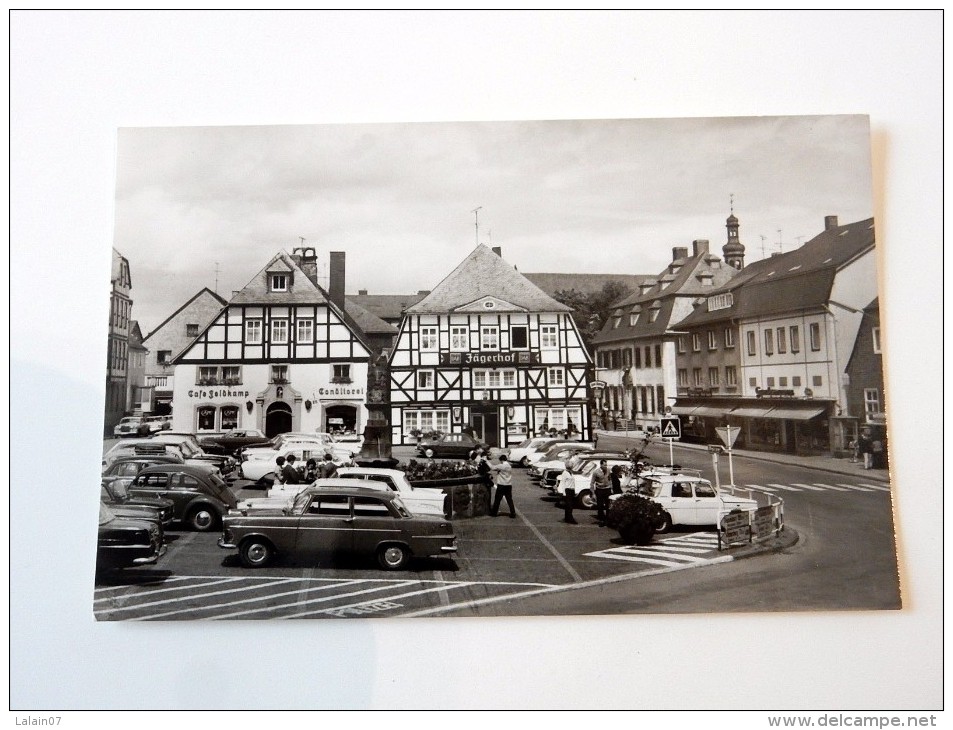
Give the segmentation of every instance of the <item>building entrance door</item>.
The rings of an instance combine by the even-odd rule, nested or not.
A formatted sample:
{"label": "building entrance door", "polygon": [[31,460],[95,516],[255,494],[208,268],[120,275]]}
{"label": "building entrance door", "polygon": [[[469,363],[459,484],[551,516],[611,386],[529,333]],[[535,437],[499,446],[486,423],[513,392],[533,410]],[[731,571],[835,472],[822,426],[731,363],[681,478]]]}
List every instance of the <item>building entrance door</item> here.
{"label": "building entrance door", "polygon": [[474,409],[471,418],[475,437],[493,447],[499,446],[499,418],[496,407],[478,410]]}
{"label": "building entrance door", "polygon": [[286,403],[280,401],[270,404],[267,410],[265,421],[265,433],[267,437],[272,438],[277,435],[291,431],[292,427],[292,416],[291,407]]}

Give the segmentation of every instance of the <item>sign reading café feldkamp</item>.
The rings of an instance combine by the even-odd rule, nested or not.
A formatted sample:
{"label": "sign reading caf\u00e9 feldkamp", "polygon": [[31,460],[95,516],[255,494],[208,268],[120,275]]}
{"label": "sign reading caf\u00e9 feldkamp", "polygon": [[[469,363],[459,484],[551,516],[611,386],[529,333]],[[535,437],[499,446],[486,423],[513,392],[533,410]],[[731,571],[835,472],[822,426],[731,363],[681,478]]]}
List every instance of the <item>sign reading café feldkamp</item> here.
{"label": "sign reading caf\u00e9 feldkamp", "polygon": [[539,353],[522,351],[491,352],[493,353],[481,352],[440,353],[440,365],[468,365],[480,367],[487,366],[501,366],[536,365],[540,363]]}

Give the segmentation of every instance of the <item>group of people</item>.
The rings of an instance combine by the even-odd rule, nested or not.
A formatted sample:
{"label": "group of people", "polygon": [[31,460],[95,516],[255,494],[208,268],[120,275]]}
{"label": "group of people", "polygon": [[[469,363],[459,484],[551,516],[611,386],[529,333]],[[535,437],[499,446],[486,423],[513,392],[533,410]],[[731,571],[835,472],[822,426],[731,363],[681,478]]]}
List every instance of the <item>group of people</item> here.
{"label": "group of people", "polygon": [[859,456],[863,459],[863,469],[868,470],[874,467],[875,454],[880,455],[883,450],[883,442],[879,440],[875,440],[870,429],[864,428],[857,439],[851,445],[853,449],[852,461],[858,461]]}
{"label": "group of people", "polygon": [[[593,472],[590,483],[596,501],[597,515],[597,521],[600,527],[606,527],[606,519],[610,504],[610,495],[622,493],[622,466],[616,465],[609,469],[607,460],[603,459]],[[567,494],[564,500],[564,506],[565,512],[564,521],[570,524],[578,524],[572,515],[574,496]]]}
{"label": "group of people", "polygon": [[286,457],[280,456],[276,457],[275,484],[309,484],[318,479],[332,478],[337,475],[338,466],[333,462],[331,454],[327,453],[321,462],[313,458],[307,460],[303,469],[297,464],[297,458],[293,453]]}
{"label": "group of people", "polygon": [[470,455],[470,460],[475,464],[489,495],[495,490],[495,494],[490,503],[488,513],[494,517],[498,515],[501,504],[505,500],[510,512],[510,518],[516,518],[516,512],[512,494],[512,467],[506,455],[501,453],[498,458],[498,464],[491,464],[489,455],[483,448],[476,448]]}

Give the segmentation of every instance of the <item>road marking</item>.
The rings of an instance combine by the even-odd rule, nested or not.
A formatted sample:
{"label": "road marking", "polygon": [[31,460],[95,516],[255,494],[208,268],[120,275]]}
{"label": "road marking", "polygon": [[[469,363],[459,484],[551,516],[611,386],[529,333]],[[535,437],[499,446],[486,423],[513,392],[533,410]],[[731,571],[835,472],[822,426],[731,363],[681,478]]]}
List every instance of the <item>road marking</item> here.
{"label": "road marking", "polygon": [[851,491],[841,487],[825,484],[819,483],[815,483],[815,486],[836,491]]}
{"label": "road marking", "polygon": [[875,491],[874,490],[859,486],[855,485],[846,484],[838,483],[838,485],[847,489],[858,491],[867,492]]}
{"label": "road marking", "polygon": [[890,486],[877,485],[866,483],[861,483],[860,486],[867,487],[872,489],[881,491],[890,492],[891,490]]}
{"label": "road marking", "polygon": [[118,590],[141,585],[149,585],[153,583],[158,583],[162,584],[174,581],[180,581],[190,579],[192,576],[170,576],[168,577],[152,579],[141,583],[123,583],[118,585],[110,586],[96,587],[94,590],[95,593],[100,593],[113,590]]}
{"label": "road marking", "polygon": [[[198,585],[193,583],[189,584],[144,591],[138,591],[133,594],[126,594],[131,596],[140,597],[145,595],[150,596],[165,592],[186,590],[198,587],[203,588],[218,584],[243,580],[243,577],[232,577],[230,578],[224,578],[210,582]],[[104,596],[106,597],[96,598],[93,602],[117,600],[115,596]],[[183,580],[187,577],[183,577],[178,580]]]}
{"label": "road marking", "polygon": [[526,517],[519,513],[520,518],[530,529],[534,534],[555,557],[560,564],[572,577],[575,582],[582,582],[583,579],[579,573],[573,569],[569,563],[559,552],[542,534],[537,528],[524,518]]}
{"label": "road marking", "polygon": [[[317,614],[328,614],[342,617],[346,615],[348,611],[370,603],[374,603],[374,601],[363,601],[343,606],[323,609],[280,617],[286,619],[292,619]],[[463,582],[448,585],[438,586],[434,588],[428,588],[387,597],[387,602],[392,602],[396,600],[439,591],[445,591],[449,588],[469,587],[475,583]],[[403,606],[397,604],[396,608],[402,608]],[[444,606],[450,606],[447,602]]]}
{"label": "road marking", "polygon": [[798,492],[803,490],[797,488],[789,485],[775,484],[769,484],[770,487],[783,490],[790,491]]}
{"label": "road marking", "polygon": [[[119,611],[142,608],[170,603],[174,603],[193,599],[238,592],[239,591],[247,590],[246,586],[243,587],[206,593],[195,594],[178,598],[173,598],[142,604],[137,604],[133,606],[120,607],[109,609],[101,609],[98,613],[111,613]],[[264,587],[289,582],[288,578],[280,578],[282,579],[273,580],[265,584]]]}
{"label": "road marking", "polygon": [[773,492],[778,490],[767,487],[761,485],[753,484],[749,484],[744,486],[744,488],[762,490],[768,492]]}
{"label": "road marking", "polygon": [[800,483],[792,483],[792,486],[802,488],[811,491],[824,491],[824,489],[818,486]]}

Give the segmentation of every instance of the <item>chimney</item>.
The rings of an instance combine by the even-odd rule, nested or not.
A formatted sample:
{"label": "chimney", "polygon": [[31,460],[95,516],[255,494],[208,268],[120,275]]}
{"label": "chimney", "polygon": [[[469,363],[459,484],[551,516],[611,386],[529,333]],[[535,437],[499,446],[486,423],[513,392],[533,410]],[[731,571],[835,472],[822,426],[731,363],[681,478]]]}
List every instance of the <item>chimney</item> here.
{"label": "chimney", "polygon": [[708,253],[709,249],[709,241],[705,239],[698,239],[693,241],[693,256],[697,256],[704,253]]}
{"label": "chimney", "polygon": [[501,247],[492,247],[492,251],[498,256],[502,258]]}
{"label": "chimney", "polygon": [[418,295],[421,296],[425,296],[430,294],[432,292],[429,290],[418,290]]}
{"label": "chimney", "polygon": [[317,268],[317,256],[315,247],[300,247],[293,249],[292,257],[295,262],[313,284],[318,285]]}
{"label": "chimney", "polygon": [[345,252],[333,251],[329,253],[329,294],[331,301],[343,310],[345,306]]}
{"label": "chimney", "polygon": [[672,251],[673,261],[680,259],[688,258],[688,251],[687,247],[673,247]]}
{"label": "chimney", "polygon": [[834,215],[829,215],[824,217],[824,226],[825,230],[831,230],[838,227],[838,216]]}
{"label": "chimney", "polygon": [[366,289],[360,289],[357,293],[361,296],[365,296],[368,294],[368,290]]}

